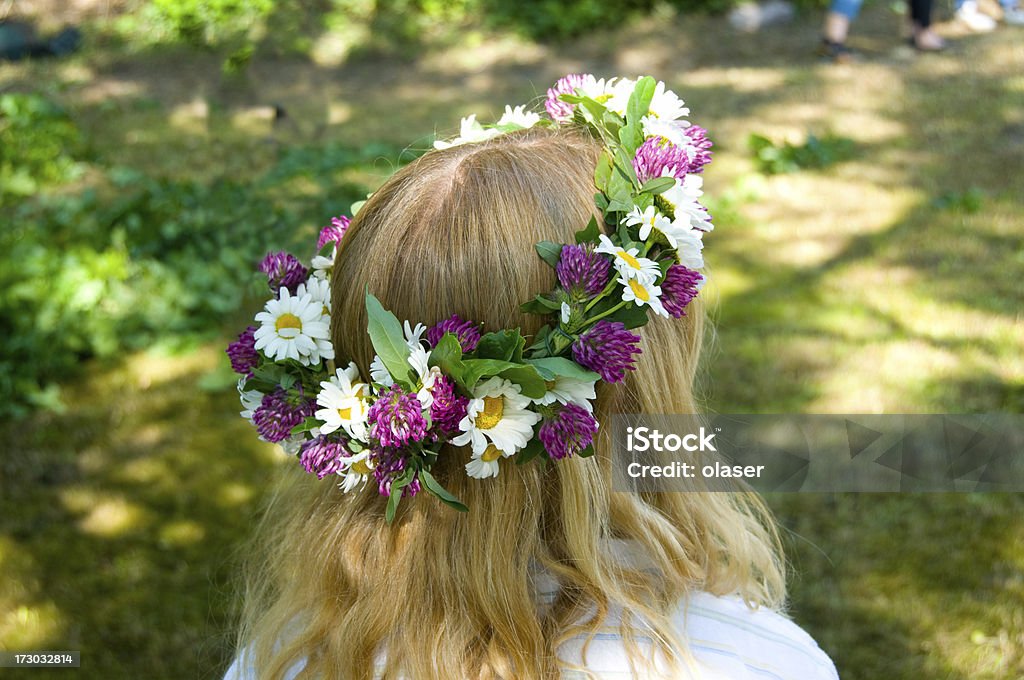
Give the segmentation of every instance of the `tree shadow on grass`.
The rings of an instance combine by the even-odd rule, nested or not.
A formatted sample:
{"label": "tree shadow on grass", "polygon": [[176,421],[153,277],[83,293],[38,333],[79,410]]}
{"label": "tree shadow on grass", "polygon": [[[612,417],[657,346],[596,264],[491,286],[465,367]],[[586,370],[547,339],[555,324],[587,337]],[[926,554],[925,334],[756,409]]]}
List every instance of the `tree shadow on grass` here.
{"label": "tree shadow on grass", "polygon": [[[30,613],[22,625],[6,631],[6,640],[19,640],[35,649],[73,649],[82,651],[82,678],[141,677],[153,678],[220,677],[231,653],[236,562],[239,538],[248,535],[256,503],[267,490],[276,460],[236,415],[238,408],[234,391],[204,392],[195,388],[202,371],[193,369],[143,388],[124,366],[110,365],[96,368],[67,415],[39,415],[26,423],[4,425],[2,434],[8,448],[0,488],[0,528],[6,549],[18,555],[15,561],[4,560],[5,580],[18,588],[7,604]],[[62,671],[32,670],[31,677],[56,677]],[[160,358],[170,368],[176,362]]]}

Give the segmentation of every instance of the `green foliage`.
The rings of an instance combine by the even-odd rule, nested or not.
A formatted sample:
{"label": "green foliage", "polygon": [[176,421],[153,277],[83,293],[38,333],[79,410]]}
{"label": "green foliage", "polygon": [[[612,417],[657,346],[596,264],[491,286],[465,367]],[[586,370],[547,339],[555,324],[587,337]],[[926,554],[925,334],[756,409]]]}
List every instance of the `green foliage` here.
{"label": "green foliage", "polygon": [[0,207],[10,202],[11,198],[32,195],[42,188],[72,179],[80,173],[81,168],[76,159],[83,149],[79,132],[64,110],[49,100],[35,94],[2,94],[0,98]]}
{"label": "green foliage", "polygon": [[980,189],[976,187],[970,187],[962,191],[953,191],[945,192],[933,199],[932,206],[938,209],[963,212],[969,214],[973,214],[979,212],[983,206],[985,198],[985,193]]}
{"label": "green foliage", "polygon": [[241,36],[247,36],[257,22],[269,15],[277,3],[273,0],[151,0],[143,13],[165,35],[192,45],[209,46],[221,44]]}
{"label": "green foliage", "polygon": [[[295,246],[299,256],[310,256],[316,226],[366,194],[367,187],[337,182],[339,173],[383,157],[398,158],[398,151],[373,144],[358,150],[332,145],[313,148],[296,147],[283,152],[278,163],[252,181],[222,178],[208,183],[153,178],[129,168],[92,166],[93,174],[103,178],[100,186],[76,193],[50,194],[39,189],[73,178],[82,168],[68,153],[79,145],[79,131],[63,111],[35,95],[10,95],[1,98],[3,177],[27,177],[37,195],[28,197],[6,191],[13,228],[0,231],[0,324],[6,331],[0,338],[0,416],[24,414],[38,406],[58,406],[54,385],[70,376],[85,357],[109,357],[126,350],[216,333],[226,316],[236,313],[249,293],[266,294],[253,269],[268,249]],[[307,188],[302,195],[294,191],[295,181]],[[310,177],[316,190],[310,196]]]}
{"label": "green foliage", "polygon": [[794,145],[788,142],[778,144],[760,134],[751,134],[747,141],[760,171],[766,174],[779,174],[790,173],[805,169],[819,169],[850,159],[855,155],[856,147],[854,140],[829,133],[820,138],[808,133],[807,141],[800,145]]}

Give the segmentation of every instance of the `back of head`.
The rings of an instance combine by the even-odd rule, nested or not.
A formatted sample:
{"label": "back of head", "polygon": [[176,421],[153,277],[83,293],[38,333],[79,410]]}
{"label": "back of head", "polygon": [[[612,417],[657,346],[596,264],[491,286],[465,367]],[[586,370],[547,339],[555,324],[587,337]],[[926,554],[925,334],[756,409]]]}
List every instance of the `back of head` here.
{"label": "back of head", "polygon": [[[392,525],[382,521],[386,500],[369,487],[343,496],[335,487],[296,474],[267,510],[245,618],[244,640],[255,644],[257,669],[276,679],[301,658],[314,677],[371,678],[377,661],[386,663],[385,677],[436,678],[557,678],[559,643],[578,632],[594,632],[611,606],[623,608],[626,643],[638,625],[662,642],[667,657],[680,656],[678,635],[668,616],[687,591],[739,592],[752,601],[774,606],[782,600],[783,587],[777,539],[756,497],[735,494],[612,494],[609,427],[600,429],[594,459],[568,458],[553,465],[521,465],[501,460],[500,475],[485,482],[465,475],[466,449],[448,446],[432,471],[440,483],[472,509],[458,514],[425,494],[403,502]],[[519,311],[521,303],[555,286],[555,275],[533,249],[539,240],[565,244],[594,214],[594,170],[601,147],[585,130],[535,128],[426,154],[394,174],[358,212],[337,252],[332,282],[332,339],[338,356],[353,359],[365,377],[373,356],[363,299],[367,288],[400,318],[431,325],[456,313],[490,331],[519,327],[526,336],[538,332],[540,318]],[[621,385],[598,385],[595,416],[603,424],[616,412],[695,413],[692,387],[702,337],[702,309],[694,303],[682,321],[655,318],[645,327],[637,367]],[[551,607],[539,607],[531,575],[541,568],[552,572],[562,588]],[[613,552],[610,539],[627,539],[640,548],[653,572],[626,565]]]}

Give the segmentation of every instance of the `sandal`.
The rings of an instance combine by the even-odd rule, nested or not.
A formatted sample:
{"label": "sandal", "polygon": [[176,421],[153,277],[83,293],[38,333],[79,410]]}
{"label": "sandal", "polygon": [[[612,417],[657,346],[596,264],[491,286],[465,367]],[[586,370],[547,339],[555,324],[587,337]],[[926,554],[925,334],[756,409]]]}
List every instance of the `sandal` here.
{"label": "sandal", "polygon": [[923,29],[918,31],[908,39],[909,44],[918,52],[939,52],[945,50],[948,46],[946,41],[936,34],[928,29]]}
{"label": "sandal", "polygon": [[823,60],[827,60],[836,63],[850,63],[859,60],[859,54],[845,45],[844,43],[830,41],[829,39],[823,37],[822,42],[818,49],[818,54]]}

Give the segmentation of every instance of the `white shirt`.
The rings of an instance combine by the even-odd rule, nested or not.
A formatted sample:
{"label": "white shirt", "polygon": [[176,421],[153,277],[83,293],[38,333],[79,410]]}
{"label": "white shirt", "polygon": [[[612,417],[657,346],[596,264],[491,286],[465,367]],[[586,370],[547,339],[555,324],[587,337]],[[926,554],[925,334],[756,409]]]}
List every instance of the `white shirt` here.
{"label": "white shirt", "polygon": [[[839,676],[831,660],[802,628],[779,613],[768,609],[751,610],[738,596],[721,597],[697,591],[679,604],[672,618],[677,630],[682,631],[698,667],[686,680],[838,680]],[[559,656],[569,663],[585,667],[600,680],[631,680],[636,677],[631,672],[625,646],[618,629],[620,616],[613,606],[608,616],[587,648],[585,664],[580,653],[588,636],[583,633],[569,640],[559,649]],[[559,585],[548,573],[542,572],[534,577],[541,607],[553,602]],[[240,657],[229,668],[224,680],[256,680],[256,675],[251,663]],[[639,633],[634,636],[642,655],[649,653],[652,640]],[[582,680],[588,676],[580,672],[563,671],[563,680]],[[299,662],[286,676],[286,680],[293,680],[305,665]]]}

